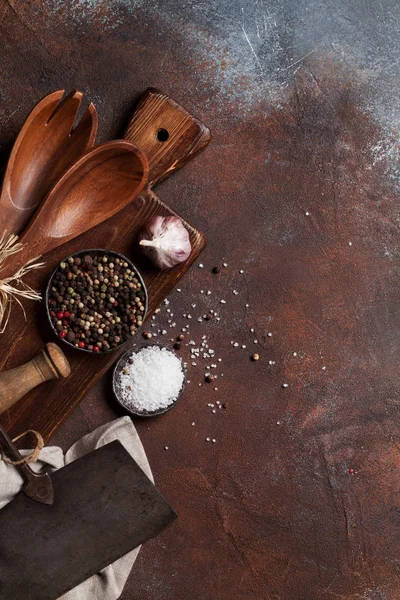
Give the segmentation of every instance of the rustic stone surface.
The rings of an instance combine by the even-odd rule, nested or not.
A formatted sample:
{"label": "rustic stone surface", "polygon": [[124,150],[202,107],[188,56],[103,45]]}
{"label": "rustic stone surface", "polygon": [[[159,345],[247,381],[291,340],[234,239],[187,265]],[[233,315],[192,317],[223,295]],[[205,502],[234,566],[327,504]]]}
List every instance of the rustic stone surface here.
{"label": "rustic stone surface", "polygon": [[[193,311],[190,340],[210,332],[210,343],[222,359],[224,378],[218,381],[218,397],[229,405],[214,415],[207,406],[212,393],[201,366],[188,368],[190,382],[175,410],[156,420],[136,422],[158,484],[180,516],[175,525],[143,549],[122,600],[279,600],[396,600],[399,596],[398,416],[399,282],[398,117],[400,113],[396,56],[400,7],[392,0],[377,3],[273,0],[266,2],[153,2],[104,0],[1,2],[0,140],[3,162],[27,113],[42,96],[59,87],[83,89],[98,107],[101,140],[117,136],[123,129],[138,93],[153,84],[183,103],[213,129],[214,139],[208,150],[158,189],[159,195],[208,234],[209,245],[201,259],[206,268],[192,270],[171,302],[179,326],[184,312]],[[108,375],[90,394],[53,440],[66,446],[91,429],[117,416]],[[220,311],[221,321],[196,322],[200,307]],[[249,361],[254,349],[250,327],[254,327],[260,361]],[[215,276],[210,270],[225,259],[229,266]],[[200,298],[199,289],[212,290],[210,298]],[[218,440],[214,445],[205,442],[206,435]],[[232,348],[231,339],[248,348]],[[224,307],[215,298],[226,298]]]}

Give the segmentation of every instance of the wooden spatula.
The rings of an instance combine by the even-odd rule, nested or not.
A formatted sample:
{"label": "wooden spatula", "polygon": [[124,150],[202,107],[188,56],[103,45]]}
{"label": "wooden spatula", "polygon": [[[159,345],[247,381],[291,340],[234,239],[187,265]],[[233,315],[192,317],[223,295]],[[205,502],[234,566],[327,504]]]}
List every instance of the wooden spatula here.
{"label": "wooden spatula", "polygon": [[22,250],[8,258],[1,273],[2,278],[12,275],[18,267],[37,256],[42,255],[104,221],[122,209],[140,193],[148,179],[148,162],[143,152],[130,142],[122,140],[118,140],[100,145],[90,151],[71,167],[54,187],[34,216],[20,239],[24,246]]}
{"label": "wooden spatula", "polygon": [[18,136],[11,153],[4,178],[0,200],[0,234],[7,233],[19,234],[26,225],[34,212],[51,188],[67,170],[72,165],[94,145],[98,124],[97,114],[94,105],[90,104],[79,123],[73,128],[77,113],[83,98],[83,93],[78,91],[73,92],[63,99],[64,90],[58,90],[45,97],[33,110],[27,119]]}

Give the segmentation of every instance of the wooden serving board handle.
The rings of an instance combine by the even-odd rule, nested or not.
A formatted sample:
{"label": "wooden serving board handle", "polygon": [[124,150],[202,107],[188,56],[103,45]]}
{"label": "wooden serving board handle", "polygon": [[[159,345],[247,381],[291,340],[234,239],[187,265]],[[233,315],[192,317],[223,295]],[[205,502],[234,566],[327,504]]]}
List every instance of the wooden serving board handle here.
{"label": "wooden serving board handle", "polygon": [[44,349],[35,357],[28,362],[18,367],[0,373],[0,414],[8,409],[35,387],[43,382],[61,377],[68,377],[71,371],[69,363],[61,349],[55,343],[48,343]]}
{"label": "wooden serving board handle", "polygon": [[200,121],[195,118],[184,108],[165,94],[154,88],[149,88],[141,98],[125,133],[125,138],[139,147],[146,154],[149,164],[149,186],[153,187],[156,183],[164,179],[180,168],[202,149],[207,146],[211,138],[210,130]]}

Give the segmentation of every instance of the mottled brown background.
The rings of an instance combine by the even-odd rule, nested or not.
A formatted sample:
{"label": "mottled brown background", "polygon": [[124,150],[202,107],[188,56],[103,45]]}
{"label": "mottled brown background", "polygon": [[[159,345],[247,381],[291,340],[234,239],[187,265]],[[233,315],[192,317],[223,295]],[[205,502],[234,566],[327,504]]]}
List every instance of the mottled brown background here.
{"label": "mottled brown background", "polygon": [[[221,322],[191,323],[193,340],[207,333],[224,369],[217,392],[199,384],[204,367],[189,367],[190,382],[180,404],[162,419],[136,423],[159,486],[181,517],[173,527],[144,547],[123,595],[123,600],[396,600],[400,599],[399,466],[399,194],[399,4],[394,0],[215,0],[79,0],[0,0],[0,146],[3,163],[28,112],[40,98],[56,88],[81,89],[95,104],[99,112],[101,141],[120,135],[138,95],[151,84],[170,94],[211,127],[214,138],[208,150],[158,189],[159,195],[208,234],[209,245],[202,258],[205,269],[194,268],[182,283],[183,293],[171,297],[175,318],[180,326],[188,309],[196,316],[211,307],[221,311]],[[66,447],[85,433],[116,416],[108,375],[89,395],[53,440]],[[261,361],[251,364],[248,353],[253,350],[251,327],[255,327]],[[230,404],[215,416],[206,404],[217,397]],[[224,258],[229,266],[216,278],[209,270]],[[232,348],[231,339],[247,345],[247,349]],[[217,444],[206,444],[206,435],[217,438]],[[200,296],[199,289],[212,290],[212,296]]]}

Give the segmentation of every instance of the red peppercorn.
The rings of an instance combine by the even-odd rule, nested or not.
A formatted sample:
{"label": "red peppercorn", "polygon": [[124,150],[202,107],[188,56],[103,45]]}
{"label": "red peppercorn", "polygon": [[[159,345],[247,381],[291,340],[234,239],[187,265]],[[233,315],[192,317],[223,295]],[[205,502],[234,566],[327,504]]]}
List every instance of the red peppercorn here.
{"label": "red peppercorn", "polygon": [[68,321],[65,319],[62,320],[62,324],[64,327],[68,326]]}
{"label": "red peppercorn", "polygon": [[99,350],[100,350],[98,346],[94,346],[93,349],[94,352],[99,352]]}
{"label": "red peppercorn", "polygon": [[349,472],[348,470],[349,474],[354,474],[354,469],[350,468],[352,469],[349,469]]}
{"label": "red peppercorn", "polygon": [[81,340],[78,344],[79,348],[83,348],[85,347],[85,343],[82,341]]}
{"label": "red peppercorn", "polygon": [[63,311],[59,311],[57,314],[57,318],[60,319],[62,319],[64,317],[64,313]]}
{"label": "red peppercorn", "polygon": [[59,337],[61,338],[65,338],[67,332],[66,331],[62,331],[60,332],[59,333]]}
{"label": "red peppercorn", "polygon": [[66,318],[66,319],[70,317],[70,313],[69,311],[65,311],[64,314],[64,318]]}
{"label": "red peppercorn", "polygon": [[113,304],[113,306],[117,306],[118,304],[118,303],[116,300]]}
{"label": "red peppercorn", "polygon": [[56,315],[57,314],[53,311],[50,311],[50,315],[51,317],[55,317]]}

